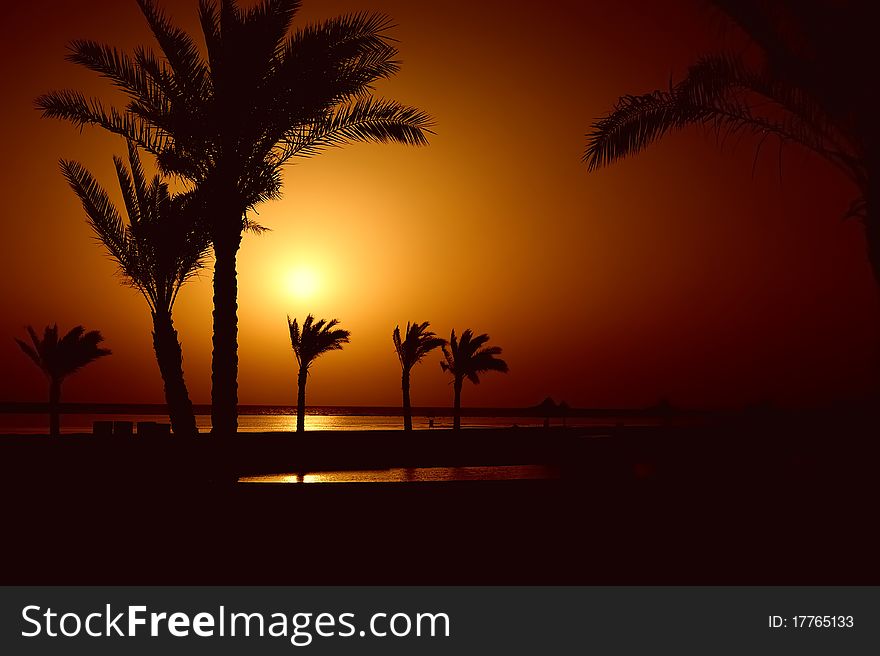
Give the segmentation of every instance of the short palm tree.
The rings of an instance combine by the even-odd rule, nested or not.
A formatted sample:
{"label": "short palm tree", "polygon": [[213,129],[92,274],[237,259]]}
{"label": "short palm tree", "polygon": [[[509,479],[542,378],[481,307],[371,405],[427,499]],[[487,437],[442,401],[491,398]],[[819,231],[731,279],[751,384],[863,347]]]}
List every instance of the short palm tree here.
{"label": "short palm tree", "polygon": [[779,0],[712,0],[748,36],[761,52],[755,59],[733,54],[718,54],[702,57],[676,85],[644,95],[622,95],[612,111],[592,124],[585,160],[591,170],[639,152],[672,130],[696,124],[712,127],[720,136],[751,133],[758,138],[756,157],[767,137],[775,137],[781,144],[797,144],[828,161],[854,184],[858,193],[846,216],[862,219],[866,232],[868,257],[876,280],[880,284],[880,141],[876,116],[877,84],[864,67],[864,62],[873,60],[875,17],[872,3],[846,3],[842,6],[832,0],[809,2],[783,2]]}
{"label": "short palm tree", "polygon": [[153,346],[162,380],[170,419],[175,435],[195,435],[197,431],[193,409],[184,378],[181,347],[172,319],[173,308],[182,285],[202,267],[210,245],[206,231],[199,228],[191,207],[191,195],[173,195],[158,175],[147,181],[136,146],[129,143],[129,168],[119,157],[113,159],[128,219],[127,226],[106,192],[87,169],[79,163],[61,160],[62,172],[84,208],[87,221],[108,254],[117,264],[124,281],[142,294],[150,309],[153,325]]}
{"label": "short palm tree", "polygon": [[95,360],[111,354],[110,350],[98,346],[104,339],[99,331],[87,331],[81,326],[76,326],[59,340],[57,324],[45,328],[42,340],[31,326],[26,327],[31,340],[31,345],[16,338],[19,347],[42,371],[49,381],[49,431],[51,436],[58,436],[60,432],[60,409],[62,384],[66,378]]}
{"label": "short palm tree", "polygon": [[419,323],[413,322],[407,324],[403,339],[401,335],[400,327],[396,326],[392,335],[393,342],[402,368],[402,383],[404,426],[405,431],[412,431],[412,413],[410,399],[410,388],[411,370],[418,363],[430,352],[442,346],[446,343],[444,339],[440,338],[433,332],[429,330],[430,322]]}
{"label": "short palm tree", "polygon": [[322,319],[316,322],[310,313],[300,327],[295,319],[291,321],[288,315],[288,322],[291,344],[299,367],[298,378],[297,419],[297,432],[304,432],[304,427],[306,392],[306,385],[310,367],[316,358],[327,352],[342,349],[344,344],[349,343],[350,339],[350,331],[336,328],[340,321],[334,319],[329,321]]}
{"label": "short palm tree", "polygon": [[508,365],[504,360],[496,357],[502,353],[502,349],[496,346],[486,347],[485,344],[490,340],[489,335],[485,334],[474,336],[471,329],[466,329],[458,340],[453,329],[448,345],[443,344],[442,349],[445,361],[441,361],[440,365],[443,370],[449,372],[453,376],[454,398],[454,419],[453,428],[459,431],[461,424],[461,391],[463,382],[465,378],[476,384],[480,383],[479,374],[494,371],[504,373],[508,373]]}
{"label": "short palm tree", "polygon": [[38,98],[37,105],[45,117],[65,119],[80,127],[94,124],[132,140],[156,157],[161,170],[192,181],[205,200],[205,218],[209,221],[214,253],[214,317],[212,379],[212,422],[214,433],[227,434],[237,431],[237,295],[236,258],[251,207],[280,195],[282,166],[293,158],[310,156],[328,148],[352,142],[395,142],[410,145],[426,145],[432,119],[417,109],[373,96],[374,84],[398,72],[397,52],[387,32],[392,23],[385,15],[364,13],[341,16],[291,31],[292,22],[301,4],[300,0],[262,0],[245,9],[234,0],[199,0],[199,12],[207,59],[191,35],[174,25],[152,0],[137,0],[161,50],[161,58],[148,49],[138,48],[132,56],[93,41],[74,41],[69,59],[111,80],[130,100],[125,110],[109,108],[77,91],[55,91]]}

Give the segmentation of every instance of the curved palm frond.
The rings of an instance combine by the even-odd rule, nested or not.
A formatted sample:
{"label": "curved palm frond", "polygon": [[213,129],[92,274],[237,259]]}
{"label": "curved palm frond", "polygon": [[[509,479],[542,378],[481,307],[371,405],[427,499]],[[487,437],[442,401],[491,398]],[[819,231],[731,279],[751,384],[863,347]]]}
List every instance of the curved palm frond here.
{"label": "curved palm frond", "polygon": [[[300,121],[312,119],[309,112],[326,110],[355,98],[368,97],[376,81],[390,77],[400,70],[400,63],[396,58],[398,52],[387,32],[392,25],[390,19],[382,14],[357,13],[334,18],[296,30],[284,44],[279,65],[266,91],[274,96],[287,111],[302,112],[299,116]],[[328,73],[322,76],[315,76],[317,69]]]}
{"label": "curved palm frond", "polygon": [[281,161],[293,156],[304,157],[313,155],[331,147],[340,147],[349,143],[373,141],[383,143],[394,142],[406,145],[421,146],[427,145],[427,134],[432,134],[433,121],[426,113],[390,100],[366,98],[340,108],[329,114],[322,115],[312,121],[296,126],[287,136]]}
{"label": "curved palm frond", "polygon": [[445,360],[440,363],[442,369],[452,374],[455,380],[461,380],[466,378],[475,384],[480,384],[479,374],[493,372],[507,373],[509,369],[507,363],[502,359],[498,357],[502,352],[501,348],[496,346],[484,347],[490,338],[487,334],[474,335],[472,329],[466,329],[458,340],[453,329],[448,345],[441,346]]}
{"label": "curved palm frond", "polygon": [[783,78],[776,77],[768,67],[749,67],[738,57],[721,54],[703,57],[689,69],[688,75],[676,88],[684,103],[696,107],[704,107],[706,111],[705,121],[711,121],[719,132],[745,130],[762,137],[775,136],[783,143],[796,143],[828,160],[858,185],[863,178],[864,170],[859,160],[859,146],[848,125],[833,119],[816,99],[802,88]]}
{"label": "curved palm frond", "polygon": [[[690,68],[687,76],[668,91],[657,91],[640,96],[622,96],[610,114],[594,122],[584,157],[589,169],[593,170],[642,151],[670,131],[696,124],[707,124],[723,137],[746,131],[760,137],[774,136],[784,143],[796,143],[818,154],[832,163],[858,184],[862,184],[864,171],[848,135],[832,122],[815,102],[797,88],[773,78],[764,71],[750,70],[740,61],[725,54],[703,58]],[[771,104],[779,110],[775,116],[769,109]]]}
{"label": "curved palm frond", "polygon": [[329,320],[321,319],[316,322],[313,315],[309,314],[300,327],[296,319],[291,320],[288,315],[288,324],[292,347],[298,363],[301,369],[308,370],[315,359],[326,352],[343,349],[343,345],[350,342],[350,331],[335,327],[340,323],[337,319]]}
{"label": "curved palm frond", "polygon": [[79,128],[89,125],[96,125],[136,143],[146,151],[159,155],[170,145],[170,135],[155,125],[129,112],[120,112],[115,106],[106,111],[102,102],[96,99],[88,99],[79,92],[71,90],[63,90],[50,92],[39,97],[35,102],[37,108],[42,111],[44,117],[60,119],[69,121]]}
{"label": "curved palm frond", "polygon": [[873,21],[868,5],[848,4],[847,12],[835,11],[833,2],[795,3],[773,0],[713,1],[761,50],[761,57],[747,60],[742,56],[727,54],[706,55],[691,66],[683,79],[666,90],[635,96],[622,96],[610,113],[592,123],[583,160],[591,171],[641,151],[671,131],[699,123],[711,127],[721,139],[739,133],[750,133],[757,138],[756,159],[767,136],[777,138],[781,145],[794,143],[824,158],[858,186],[860,194],[846,215],[867,217],[866,200],[869,185],[870,151],[876,128],[872,86],[865,82],[863,62],[870,57],[870,39],[859,38]]}
{"label": "curved palm frond", "polygon": [[657,90],[651,93],[637,96],[631,95],[622,96],[609,114],[597,120],[592,124],[584,159],[591,171],[642,151],[671,130],[678,129],[702,119],[692,106],[682,104],[673,92]]}
{"label": "curved palm frond", "polygon": [[409,145],[425,145],[433,123],[424,112],[395,102],[371,97],[372,84],[399,71],[396,49],[387,33],[392,21],[382,14],[362,13],[347,15],[306,26],[291,33],[291,25],[301,3],[297,0],[264,0],[245,10],[234,1],[199,0],[199,16],[209,56],[205,60],[191,35],[175,25],[153,0],[137,0],[160,49],[161,58],[142,46],[131,56],[109,46],[85,40],[72,42],[70,60],[108,78],[130,98],[125,110],[109,107],[76,91],[53,91],[36,100],[45,117],[68,120],[78,126],[95,125],[125,137],[156,157],[162,171],[207,184],[209,196],[217,188],[237,192],[242,211],[280,195],[280,168],[291,156],[304,157],[328,148],[358,141],[397,142]]}
{"label": "curved palm frond", "polygon": [[43,372],[49,379],[60,381],[92,362],[113,352],[98,345],[104,340],[99,331],[87,331],[81,326],[76,326],[59,339],[57,324],[45,328],[42,339],[31,326],[26,327],[31,340],[31,345],[16,338],[16,341],[21,349]]}
{"label": "curved palm frond", "polygon": [[174,79],[179,87],[193,91],[200,91],[209,71],[202,60],[199,49],[192,37],[183,30],[173,25],[165,13],[151,0],[136,0],[174,74]]}
{"label": "curved palm frond", "polygon": [[128,218],[127,226],[107,193],[84,166],[76,162],[61,160],[61,169],[71,188],[80,200],[90,226],[110,257],[116,262],[125,281],[143,294],[153,312],[160,310],[170,313],[181,286],[203,266],[210,244],[208,232],[198,219],[200,213],[189,207],[195,202],[194,193],[171,195],[166,184],[157,176],[147,183],[136,146],[129,142],[128,165],[117,157],[113,159]]}
{"label": "curved palm frond", "polygon": [[402,368],[405,372],[410,370],[432,351],[443,346],[447,342],[432,331],[428,330],[430,323],[408,322],[402,339],[400,327],[396,326],[391,337]]}
{"label": "curved palm frond", "polygon": [[138,97],[140,101],[155,107],[163,106],[168,100],[164,93],[156,86],[136,60],[116,48],[89,40],[75,40],[70,45],[71,53],[65,58],[70,62],[81,65],[94,72],[111,80],[115,86],[132,96]]}

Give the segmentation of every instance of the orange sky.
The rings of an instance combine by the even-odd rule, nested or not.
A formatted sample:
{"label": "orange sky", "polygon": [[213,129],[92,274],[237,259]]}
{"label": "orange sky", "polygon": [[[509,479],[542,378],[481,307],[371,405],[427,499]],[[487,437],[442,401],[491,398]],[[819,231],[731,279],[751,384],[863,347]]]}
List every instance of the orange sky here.
{"label": "orange sky", "polygon": [[[431,112],[438,124],[430,148],[358,145],[300,161],[287,169],[284,200],[260,207],[258,220],[273,232],[245,238],[239,261],[241,403],[294,403],[295,370],[284,315],[338,317],[352,333],[351,345],[316,362],[308,387],[310,404],[391,405],[399,401],[399,368],[389,336],[396,323],[428,320],[443,337],[453,328],[489,332],[512,368],[507,376],[491,374],[463,392],[464,405],[509,406],[535,404],[548,394],[578,406],[639,406],[665,397],[685,406],[735,405],[761,400],[806,404],[863,394],[877,369],[878,299],[866,260],[860,225],[840,220],[854,192],[824,164],[794,149],[785,152],[780,183],[775,147],[765,149],[752,176],[754,142],[728,143],[723,153],[697,130],[678,135],[636,158],[589,176],[580,161],[588,125],[623,93],[649,91],[680,75],[694,56],[718,46],[720,22],[698,3],[548,1],[523,10],[503,1],[431,3],[400,0],[306,0],[301,21],[357,10],[384,10],[394,18],[404,70],[380,92]],[[124,152],[120,139],[39,118],[32,100],[46,90],[62,87],[107,89],[100,80],[63,61],[66,42],[89,37],[128,48],[150,39],[134,1],[30,2],[6,11],[0,30],[3,139],[0,354],[0,400],[43,400],[46,383],[13,343],[25,325],[100,328],[114,354],[84,370],[64,386],[68,401],[162,402],[162,387],[151,349],[149,313],[143,300],[116,280],[113,265],[92,242],[79,205],[56,169],[59,156],[83,161],[112,189],[111,154]],[[196,403],[210,400],[211,279],[209,270],[184,289],[175,308],[191,395]],[[414,405],[450,404],[452,391],[434,356],[413,373]],[[194,27],[196,0],[163,0],[178,21]],[[302,269],[316,283],[311,298],[289,282]]]}

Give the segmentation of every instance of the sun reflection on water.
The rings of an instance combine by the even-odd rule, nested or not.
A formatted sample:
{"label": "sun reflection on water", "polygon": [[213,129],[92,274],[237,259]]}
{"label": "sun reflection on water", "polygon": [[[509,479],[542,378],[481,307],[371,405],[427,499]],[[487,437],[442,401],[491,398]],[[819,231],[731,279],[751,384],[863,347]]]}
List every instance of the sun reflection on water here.
{"label": "sun reflection on water", "polygon": [[559,477],[559,472],[555,467],[540,465],[523,465],[517,466],[430,467],[426,468],[392,468],[386,469],[289,473],[243,477],[238,480],[242,483],[387,483],[432,482],[481,480],[531,480],[554,479]]}

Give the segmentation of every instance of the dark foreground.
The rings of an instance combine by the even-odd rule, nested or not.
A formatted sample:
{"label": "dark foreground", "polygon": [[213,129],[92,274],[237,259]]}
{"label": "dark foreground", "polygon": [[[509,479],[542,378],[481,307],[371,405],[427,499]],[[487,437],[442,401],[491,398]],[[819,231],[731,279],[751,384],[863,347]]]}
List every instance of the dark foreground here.
{"label": "dark foreground", "polygon": [[[203,437],[194,442],[83,437],[45,438],[0,437],[3,503],[0,584],[880,584],[877,519],[878,429],[860,419],[734,422],[702,428],[533,429],[450,432],[382,433],[243,436],[223,441]],[[353,468],[525,464],[559,465],[559,480],[367,484],[234,484],[238,475]]]}

